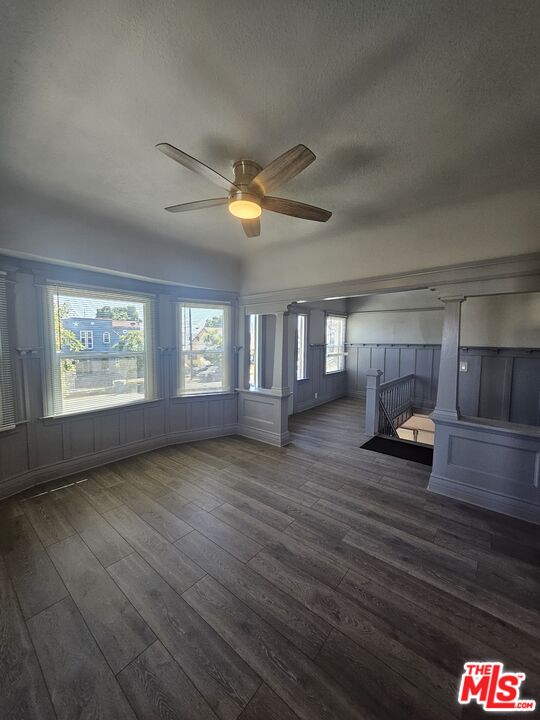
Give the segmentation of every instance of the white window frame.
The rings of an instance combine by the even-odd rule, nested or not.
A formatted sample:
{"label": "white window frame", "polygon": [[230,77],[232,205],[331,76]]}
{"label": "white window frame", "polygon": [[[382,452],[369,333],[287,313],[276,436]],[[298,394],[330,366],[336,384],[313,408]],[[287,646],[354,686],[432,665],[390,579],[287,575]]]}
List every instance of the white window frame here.
{"label": "white window frame", "polygon": [[[345,361],[346,353],[345,349],[346,335],[346,327],[347,317],[336,313],[327,313],[325,319],[325,374],[327,375],[340,373],[345,371]],[[329,352],[328,333],[328,323],[330,319],[338,319],[343,322],[343,329],[341,341],[337,346],[338,350],[333,352]],[[328,362],[330,357],[334,357],[338,358],[338,368],[335,370],[328,370]]]}
{"label": "white window frame", "polygon": [[[247,361],[247,382],[250,389],[262,388],[262,373],[263,369],[262,356],[262,315],[258,314],[251,314],[247,316],[247,326],[248,352],[246,353]],[[250,382],[252,374],[255,382]]]}
{"label": "white window frame", "polygon": [[104,331],[102,337],[102,343],[105,344],[109,345],[111,342],[111,335],[110,331]]}
{"label": "white window frame", "polygon": [[83,330],[79,331],[79,340],[84,346],[84,350],[93,350],[94,345],[93,336],[93,330]]}
{"label": "white window frame", "polygon": [[[153,296],[82,285],[71,285],[49,280],[43,290],[42,312],[44,332],[43,399],[45,417],[55,417],[70,416],[114,410],[139,403],[150,402],[156,399],[155,355],[156,349],[154,330],[155,301]],[[145,361],[144,400],[128,400],[124,403],[119,403],[93,408],[63,411],[62,397],[57,396],[54,391],[58,380],[57,373],[55,330],[53,326],[54,314],[54,292],[77,298],[86,296],[105,302],[113,300],[128,304],[134,302],[143,304],[145,343],[144,355]],[[92,359],[91,354],[83,351],[80,359]],[[93,341],[93,330],[80,332],[91,332]],[[105,356],[110,357],[111,353],[107,352]]]}
{"label": "white window frame", "polygon": [[308,351],[308,314],[304,313],[300,313],[297,315],[296,326],[296,380],[300,381],[308,379],[307,367]]}
{"label": "white window frame", "polygon": [[[232,311],[230,302],[218,301],[194,301],[186,299],[177,302],[176,315],[177,340],[176,391],[176,397],[197,396],[230,393],[232,386]],[[189,353],[197,354],[201,351],[183,351],[183,307],[190,307],[197,308],[219,309],[223,310],[224,316],[223,339],[223,383],[221,388],[215,389],[204,388],[199,391],[184,388],[184,376],[182,371],[184,356]]]}

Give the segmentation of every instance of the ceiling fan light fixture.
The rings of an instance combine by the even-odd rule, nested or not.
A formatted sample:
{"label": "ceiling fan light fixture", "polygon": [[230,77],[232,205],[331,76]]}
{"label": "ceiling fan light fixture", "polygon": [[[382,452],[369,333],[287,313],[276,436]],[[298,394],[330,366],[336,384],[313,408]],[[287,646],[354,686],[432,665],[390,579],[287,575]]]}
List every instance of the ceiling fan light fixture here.
{"label": "ceiling fan light fixture", "polygon": [[240,219],[254,219],[260,217],[262,210],[261,206],[255,201],[244,199],[232,199],[229,203],[229,210],[231,214]]}

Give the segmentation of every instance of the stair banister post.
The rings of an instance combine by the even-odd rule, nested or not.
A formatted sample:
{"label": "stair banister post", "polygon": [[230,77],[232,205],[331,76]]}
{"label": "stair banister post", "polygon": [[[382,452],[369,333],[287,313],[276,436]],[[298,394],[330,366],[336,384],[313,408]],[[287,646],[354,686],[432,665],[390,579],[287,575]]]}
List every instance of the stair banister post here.
{"label": "stair banister post", "polygon": [[367,372],[366,395],[366,407],[365,430],[366,434],[374,436],[378,434],[379,422],[379,403],[381,378],[383,371],[371,367]]}

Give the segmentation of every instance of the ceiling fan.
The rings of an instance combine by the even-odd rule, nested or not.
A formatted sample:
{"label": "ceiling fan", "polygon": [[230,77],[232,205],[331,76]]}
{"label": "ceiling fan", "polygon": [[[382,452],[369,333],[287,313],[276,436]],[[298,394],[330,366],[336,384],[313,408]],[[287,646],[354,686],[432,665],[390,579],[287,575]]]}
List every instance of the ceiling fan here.
{"label": "ceiling fan", "polygon": [[233,163],[234,183],[213,169],[168,143],[160,143],[155,146],[162,152],[185,167],[204,177],[228,192],[228,196],[191,202],[170,206],[164,209],[170,212],[183,212],[227,204],[231,214],[240,219],[246,236],[255,237],[260,235],[260,217],[263,209],[303,219],[325,222],[331,217],[332,213],[320,208],[296,201],[270,196],[266,194],[296,176],[315,160],[315,154],[303,144],[297,145],[281,155],[264,168],[252,160],[243,159]]}

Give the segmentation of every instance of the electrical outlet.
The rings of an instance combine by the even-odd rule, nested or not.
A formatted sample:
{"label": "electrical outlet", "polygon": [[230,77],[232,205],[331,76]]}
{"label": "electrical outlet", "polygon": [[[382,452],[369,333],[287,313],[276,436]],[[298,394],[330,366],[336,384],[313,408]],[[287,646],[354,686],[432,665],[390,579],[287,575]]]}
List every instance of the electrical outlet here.
{"label": "electrical outlet", "polygon": [[468,372],[468,362],[466,361],[460,361],[459,366],[459,372]]}
{"label": "electrical outlet", "polygon": [[314,399],[318,399],[318,392],[315,392],[314,395]]}

